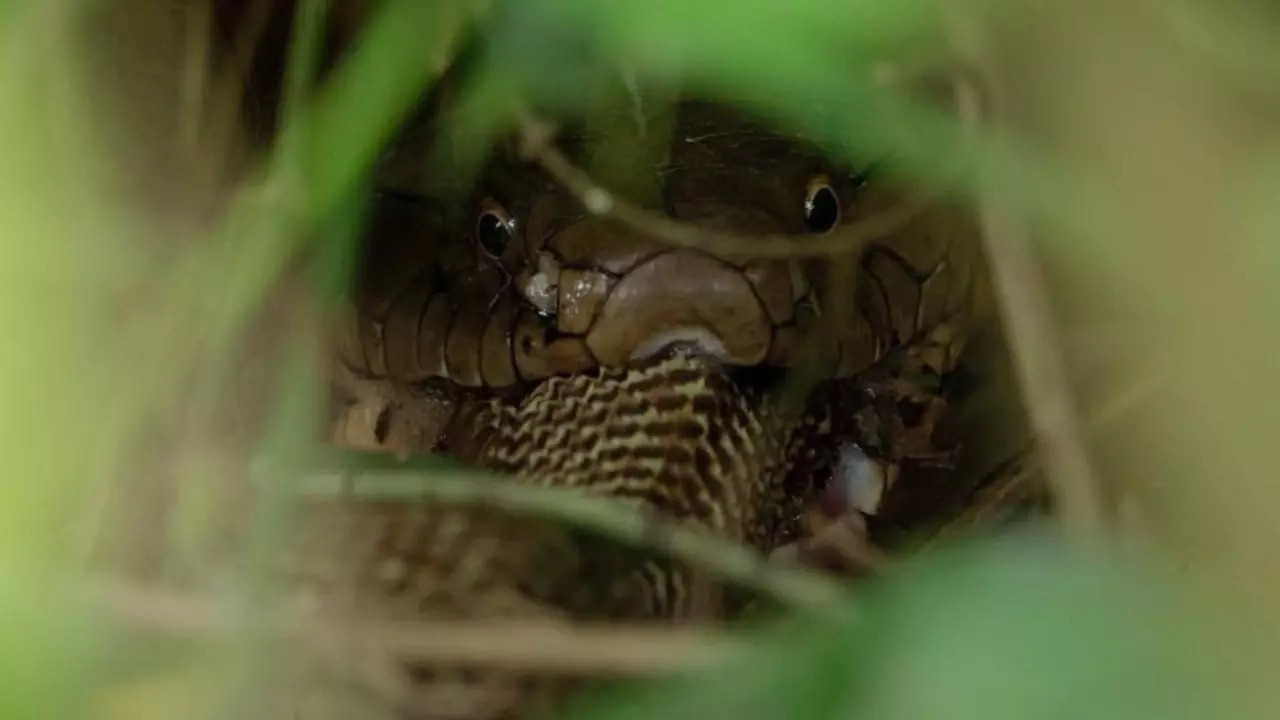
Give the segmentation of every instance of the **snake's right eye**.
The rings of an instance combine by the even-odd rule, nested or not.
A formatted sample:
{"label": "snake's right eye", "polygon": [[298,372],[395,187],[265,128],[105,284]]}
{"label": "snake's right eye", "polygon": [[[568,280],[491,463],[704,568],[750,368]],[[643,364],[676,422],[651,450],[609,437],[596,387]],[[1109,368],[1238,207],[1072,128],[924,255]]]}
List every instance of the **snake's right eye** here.
{"label": "snake's right eye", "polygon": [[515,228],[514,220],[502,206],[491,200],[487,200],[481,205],[479,214],[476,221],[474,232],[476,241],[484,252],[495,259],[501,256],[514,234]]}

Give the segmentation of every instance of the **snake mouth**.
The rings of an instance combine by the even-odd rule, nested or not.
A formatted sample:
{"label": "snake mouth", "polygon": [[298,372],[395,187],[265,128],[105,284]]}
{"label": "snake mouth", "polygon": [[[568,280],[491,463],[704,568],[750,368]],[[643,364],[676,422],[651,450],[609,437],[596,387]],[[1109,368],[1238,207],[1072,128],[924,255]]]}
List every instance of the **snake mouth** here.
{"label": "snake mouth", "polygon": [[797,270],[790,263],[760,262],[735,265],[703,251],[688,249],[661,249],[649,255],[640,254],[621,264],[568,265],[551,252],[539,253],[537,263],[515,278],[516,287],[527,303],[537,308],[537,317],[525,312],[514,336],[515,365],[524,379],[579,372],[595,367],[642,366],[654,360],[679,354],[736,375],[737,368],[765,365],[786,366],[803,320],[794,308],[810,291],[806,283],[792,283]]}
{"label": "snake mouth", "polygon": [[[682,249],[662,252],[639,262],[612,282],[580,289],[562,280],[561,284],[577,292],[559,305],[561,330],[580,330],[590,352],[601,364],[616,365],[648,358],[675,348],[691,351],[712,360],[737,364],[756,364],[766,360],[773,334],[771,319],[745,272],[701,251]],[[570,323],[574,306],[582,306],[589,295],[597,298],[591,318],[581,325]]]}
{"label": "snake mouth", "polygon": [[630,357],[631,362],[644,361],[660,357],[677,356],[695,357],[710,365],[717,366],[733,363],[733,358],[722,340],[704,327],[684,326],[664,330],[639,343],[634,349]]}
{"label": "snake mouth", "polygon": [[633,366],[643,366],[675,356],[691,358],[711,370],[722,373],[735,385],[745,392],[771,392],[781,387],[787,378],[788,368],[764,364],[744,364],[737,362],[726,349],[724,343],[712,333],[703,327],[682,327],[657,334],[636,348],[628,363]]}
{"label": "snake mouth", "polygon": [[689,358],[712,371],[721,373],[743,392],[769,392],[781,386],[787,375],[787,368],[761,364],[743,364],[735,360],[718,337],[703,327],[682,327],[668,330],[655,335],[637,346],[626,364],[633,367],[642,367],[674,357]]}

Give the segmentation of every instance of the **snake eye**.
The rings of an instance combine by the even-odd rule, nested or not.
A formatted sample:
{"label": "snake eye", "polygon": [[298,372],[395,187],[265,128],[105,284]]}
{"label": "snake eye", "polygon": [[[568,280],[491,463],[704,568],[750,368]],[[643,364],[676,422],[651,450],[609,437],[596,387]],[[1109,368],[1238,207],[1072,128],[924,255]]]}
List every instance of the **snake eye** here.
{"label": "snake eye", "polygon": [[481,207],[474,230],[476,240],[484,252],[495,258],[500,257],[514,234],[514,220],[501,205],[488,199]]}
{"label": "snake eye", "polygon": [[805,223],[809,232],[816,234],[824,234],[834,228],[840,219],[840,205],[838,197],[825,176],[817,176],[809,182],[804,203]]}

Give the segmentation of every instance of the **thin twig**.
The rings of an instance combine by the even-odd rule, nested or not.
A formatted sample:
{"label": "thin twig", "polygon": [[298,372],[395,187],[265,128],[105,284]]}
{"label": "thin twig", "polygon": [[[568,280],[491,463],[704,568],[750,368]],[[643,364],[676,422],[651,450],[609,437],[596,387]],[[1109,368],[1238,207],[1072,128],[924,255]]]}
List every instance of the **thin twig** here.
{"label": "thin twig", "polygon": [[1029,451],[1020,451],[997,465],[980,484],[981,488],[969,500],[959,514],[927,534],[916,548],[918,552],[954,539],[978,528],[990,527],[1005,512],[1019,508],[1032,501],[1042,486],[1037,480],[1037,474],[1043,470],[1042,464],[1036,455]]}
{"label": "thin twig", "polygon": [[[981,221],[994,288],[1009,337],[1013,359],[1026,401],[1026,409],[1036,443],[1057,502],[1056,508],[1067,528],[1087,538],[1103,531],[1099,490],[1068,387],[1060,349],[1052,328],[1054,324],[1045,291],[1043,278],[1028,245],[1027,230],[1004,212],[988,186],[981,189]],[[983,122],[982,111],[977,102],[977,89],[959,78],[955,83],[960,117],[970,135]],[[966,48],[974,66],[984,70],[984,77],[991,81],[994,73],[971,41]],[[988,108],[993,116],[998,109]]]}
{"label": "thin twig", "polygon": [[[244,133],[245,92],[249,83],[255,54],[259,51],[271,17],[272,4],[264,0],[253,0],[241,16],[241,20],[231,28],[233,34],[229,41],[225,61],[229,66],[224,77],[208,76],[209,86],[202,88],[207,95],[200,98],[201,107],[208,113],[220,113],[219,122],[197,125],[194,129],[194,137],[201,140],[207,136],[211,153],[204,160],[204,176],[212,189],[225,180],[225,175],[234,161],[235,142],[244,139],[237,134]],[[213,32],[214,24],[210,17],[208,32]],[[211,65],[206,59],[206,68]],[[214,43],[210,37],[210,48]],[[211,2],[209,12],[213,12]]]}
{"label": "thin twig", "polygon": [[537,516],[585,529],[626,544],[663,553],[775,598],[794,607],[822,607],[845,599],[846,594],[841,585],[812,572],[773,561],[754,551],[649,514],[642,513],[617,500],[554,489],[526,486],[497,480],[478,473],[433,473],[427,478],[422,472],[387,470],[353,476],[336,473],[309,477],[304,484],[304,497],[331,499],[428,499],[436,502],[489,505],[511,512]]}
{"label": "thin twig", "polygon": [[[353,640],[369,651],[407,661],[472,666],[495,670],[588,676],[640,676],[708,666],[740,653],[746,646],[744,642],[710,630],[630,625],[579,625],[545,619],[492,620],[424,619],[409,621],[377,621],[289,608],[267,614],[260,627],[276,639],[298,644],[312,651],[351,653]],[[99,581],[86,589],[89,598],[113,619],[134,628],[189,637],[228,638],[244,630],[231,604],[208,594],[182,593],[160,588]]]}
{"label": "thin twig", "polygon": [[298,119],[309,101],[320,56],[320,52],[329,6],[328,0],[311,0],[294,8],[294,17],[285,72],[280,126],[291,127],[301,124]]}
{"label": "thin twig", "polygon": [[934,199],[928,194],[919,194],[881,213],[842,227],[817,242],[810,236],[776,234],[757,236],[735,235],[678,221],[646,210],[619,197],[594,181],[588,173],[575,165],[553,145],[546,124],[524,115],[519,124],[524,153],[534,160],[554,179],[575,196],[590,213],[615,220],[668,245],[700,249],[723,256],[746,256],[757,258],[827,257],[853,253],[875,240],[898,233],[920,214]]}

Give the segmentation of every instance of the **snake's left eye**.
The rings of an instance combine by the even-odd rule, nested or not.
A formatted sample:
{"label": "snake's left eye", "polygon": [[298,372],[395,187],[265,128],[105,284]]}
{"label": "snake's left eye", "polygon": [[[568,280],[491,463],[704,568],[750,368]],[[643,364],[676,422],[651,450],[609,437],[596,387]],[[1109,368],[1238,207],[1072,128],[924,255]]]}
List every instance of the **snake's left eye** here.
{"label": "snake's left eye", "polygon": [[835,227],[840,219],[840,201],[826,176],[819,175],[810,180],[806,192],[804,203],[804,214],[806,226],[809,232],[816,234],[825,234]]}
{"label": "snake's left eye", "polygon": [[492,200],[487,200],[480,206],[475,225],[474,234],[477,242],[484,252],[494,258],[500,257],[513,236],[515,229],[515,222],[508,212],[499,204]]}

